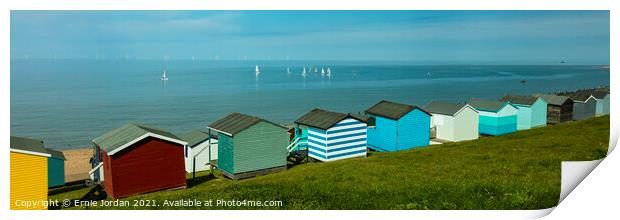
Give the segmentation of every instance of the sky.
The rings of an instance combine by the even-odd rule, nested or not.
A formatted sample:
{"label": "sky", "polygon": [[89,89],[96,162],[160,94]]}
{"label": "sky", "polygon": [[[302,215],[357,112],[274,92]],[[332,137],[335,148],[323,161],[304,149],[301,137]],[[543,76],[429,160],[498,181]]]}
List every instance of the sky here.
{"label": "sky", "polygon": [[554,64],[564,61],[573,64],[610,64],[610,11],[11,11],[11,58],[102,59],[193,59],[250,60],[350,60],[405,61],[425,64]]}

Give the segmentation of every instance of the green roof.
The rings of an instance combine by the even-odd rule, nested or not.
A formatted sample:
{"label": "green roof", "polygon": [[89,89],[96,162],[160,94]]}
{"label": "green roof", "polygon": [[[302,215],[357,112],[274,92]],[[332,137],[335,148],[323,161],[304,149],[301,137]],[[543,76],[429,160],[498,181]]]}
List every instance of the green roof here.
{"label": "green roof", "polygon": [[187,142],[189,147],[192,148],[209,139],[210,138],[217,138],[217,136],[212,134],[211,137],[210,137],[208,133],[203,131],[194,131],[192,132],[181,136],[181,139]]}
{"label": "green roof", "polygon": [[430,115],[429,113],[422,109],[416,106],[398,103],[385,100],[382,100],[365,111],[368,114],[375,115],[395,120],[399,119],[414,109],[418,108],[423,112]]}
{"label": "green roof", "polygon": [[24,137],[10,136],[10,148],[13,149],[32,152],[36,153],[49,154],[49,153],[45,147],[43,141],[41,140],[29,138]]}
{"label": "green roof", "polygon": [[500,111],[507,104],[506,102],[477,99],[472,99],[466,104],[468,104],[477,110],[489,111],[496,112]]}
{"label": "green roof", "polygon": [[295,123],[298,124],[318,128],[322,130],[326,130],[330,128],[339,122],[349,117],[364,122],[368,120],[356,115],[329,111],[321,109],[316,108],[305,114],[296,120]]}
{"label": "green roof", "polygon": [[209,125],[208,127],[217,131],[226,133],[230,135],[235,135],[248,128],[262,121],[275,125],[284,129],[288,130],[286,127],[257,117],[243,114],[235,112],[228,115],[224,117]]}
{"label": "green roof", "polygon": [[148,133],[152,133],[174,139],[181,139],[169,132],[162,129],[157,128],[145,125],[131,123],[125,125],[121,127],[108,132],[94,139],[93,142],[106,152],[110,152]]}
{"label": "green roof", "polygon": [[565,96],[552,95],[548,94],[535,94],[534,96],[543,98],[548,104],[553,105],[561,106],[566,102],[570,100],[571,101],[572,101],[569,97]]}
{"label": "green roof", "polygon": [[58,151],[53,149],[47,148],[48,153],[51,154],[51,157],[60,159],[65,160],[66,160],[66,159],[62,151]]}
{"label": "green roof", "polygon": [[445,115],[454,115],[464,107],[466,106],[466,104],[454,103],[439,101],[433,101],[429,103],[423,108],[427,111],[433,113]]}
{"label": "green roof", "polygon": [[509,102],[513,104],[524,105],[533,105],[539,97],[529,96],[510,95],[506,95],[499,99],[499,100],[503,102]]}

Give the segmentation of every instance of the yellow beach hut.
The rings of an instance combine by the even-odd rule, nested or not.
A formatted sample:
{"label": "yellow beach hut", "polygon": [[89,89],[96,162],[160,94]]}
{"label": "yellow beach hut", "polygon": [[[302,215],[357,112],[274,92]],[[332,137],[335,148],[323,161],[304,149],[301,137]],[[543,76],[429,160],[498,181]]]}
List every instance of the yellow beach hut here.
{"label": "yellow beach hut", "polygon": [[31,209],[47,209],[48,179],[48,159],[51,155],[44,147],[43,141],[34,139],[11,136],[10,139],[10,207],[12,210]]}

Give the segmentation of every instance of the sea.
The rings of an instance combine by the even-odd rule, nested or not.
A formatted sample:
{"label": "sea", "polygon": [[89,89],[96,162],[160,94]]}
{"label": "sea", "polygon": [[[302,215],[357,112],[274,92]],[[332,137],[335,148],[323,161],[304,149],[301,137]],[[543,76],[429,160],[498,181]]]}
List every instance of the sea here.
{"label": "sea", "polygon": [[[106,132],[130,122],[140,123],[162,128],[179,135],[196,130],[205,130],[209,124],[230,113],[237,112],[253,115],[281,124],[290,125],[299,117],[316,107],[339,112],[361,113],[378,101],[387,100],[421,106],[433,100],[464,102],[472,98],[497,99],[506,94],[529,95],[535,93],[546,93],[610,85],[609,68],[593,65],[426,65],[385,61],[278,61],[170,60],[13,59],[10,68],[10,123],[11,135],[30,137],[44,140],[47,147],[62,149],[92,147],[92,140]],[[161,81],[162,71],[167,71],[168,80]],[[331,71],[331,76],[323,75],[321,68],[327,72],[328,67]],[[302,69],[306,67],[307,77],[302,76]],[[255,69],[258,64],[260,72],[257,77]]]}

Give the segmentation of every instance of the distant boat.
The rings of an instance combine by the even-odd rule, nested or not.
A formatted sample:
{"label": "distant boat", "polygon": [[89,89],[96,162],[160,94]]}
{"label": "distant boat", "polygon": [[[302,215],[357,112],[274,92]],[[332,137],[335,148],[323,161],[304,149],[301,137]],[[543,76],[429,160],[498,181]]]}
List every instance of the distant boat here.
{"label": "distant boat", "polygon": [[164,70],[160,78],[162,81],[167,81],[168,79],[168,77],[166,75],[166,71]]}
{"label": "distant boat", "polygon": [[527,83],[527,81],[525,80],[521,80],[520,83]]}
{"label": "distant boat", "polygon": [[325,75],[325,71],[323,67],[321,70],[321,74],[323,78]]}
{"label": "distant boat", "polygon": [[331,77],[331,70],[328,66],[327,71],[327,77]]}
{"label": "distant boat", "polygon": [[301,76],[306,77],[307,76],[306,69],[304,66]]}
{"label": "distant boat", "polygon": [[430,72],[427,72],[427,75],[429,78],[433,76],[432,75]]}
{"label": "distant boat", "polygon": [[290,68],[288,66],[287,69],[287,74],[291,74]]}
{"label": "distant boat", "polygon": [[314,72],[314,73],[318,73],[318,70],[316,66],[315,65]]}
{"label": "distant boat", "polygon": [[259,76],[260,72],[259,67],[257,64],[255,67],[256,76]]}
{"label": "distant boat", "polygon": [[567,62],[566,61],[563,60],[559,63],[563,64]]}

